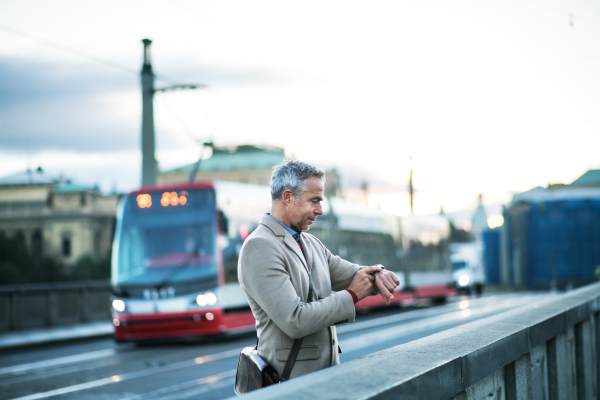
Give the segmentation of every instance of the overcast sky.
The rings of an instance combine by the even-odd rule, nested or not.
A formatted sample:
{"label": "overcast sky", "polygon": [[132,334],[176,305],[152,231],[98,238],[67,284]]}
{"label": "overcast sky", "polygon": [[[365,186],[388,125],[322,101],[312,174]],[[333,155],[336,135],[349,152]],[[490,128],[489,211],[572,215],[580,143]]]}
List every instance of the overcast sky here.
{"label": "overcast sky", "polygon": [[600,4],[596,1],[352,1],[134,1],[0,1],[0,176],[39,166],[86,183],[98,183],[105,189],[130,190],[140,183],[141,99],[139,81],[143,38],[152,38],[152,59],[158,87],[176,83],[205,83],[209,89],[155,95],[157,158],[162,170],[193,162],[199,154],[199,141],[211,139],[218,145],[267,144],[285,147],[287,153],[318,165],[368,170],[374,179],[390,181],[388,189],[372,193],[372,202],[400,215],[408,212],[407,194],[401,191],[409,176],[409,155],[413,158],[417,213],[459,210],[475,205],[480,191],[487,203],[508,203],[513,193],[550,183],[571,182],[588,169],[600,167]]}

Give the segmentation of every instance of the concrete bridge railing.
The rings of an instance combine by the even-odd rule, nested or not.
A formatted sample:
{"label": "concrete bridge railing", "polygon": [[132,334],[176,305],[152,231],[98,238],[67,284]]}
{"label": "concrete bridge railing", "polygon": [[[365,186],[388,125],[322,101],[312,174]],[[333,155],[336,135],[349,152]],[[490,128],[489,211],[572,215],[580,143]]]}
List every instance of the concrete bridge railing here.
{"label": "concrete bridge railing", "polygon": [[0,286],[0,332],[68,325],[96,321],[110,321],[110,281],[69,282],[45,284],[11,285]]}
{"label": "concrete bridge railing", "polygon": [[[242,396],[247,399],[369,399],[510,400],[514,399],[567,400],[598,399],[598,387],[600,380],[600,283],[586,286],[577,290],[528,304],[517,310],[509,311],[363,357],[344,364],[295,379]],[[373,340],[377,342],[377,334],[373,332]]]}

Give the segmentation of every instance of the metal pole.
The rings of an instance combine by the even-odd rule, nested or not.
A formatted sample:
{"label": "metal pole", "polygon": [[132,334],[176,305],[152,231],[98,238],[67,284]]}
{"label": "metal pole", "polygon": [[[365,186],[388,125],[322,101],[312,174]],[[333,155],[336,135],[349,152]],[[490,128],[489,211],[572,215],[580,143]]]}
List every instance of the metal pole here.
{"label": "metal pole", "polygon": [[199,159],[192,169],[190,173],[188,181],[189,183],[193,183],[195,179],[195,177],[197,173],[200,168],[203,156],[204,150],[207,146],[213,148],[213,142],[204,142],[202,145],[201,151]]}
{"label": "metal pole", "polygon": [[151,62],[150,51],[151,40],[147,39],[143,39],[144,49],[144,61],[141,73],[142,93],[142,174],[142,185],[155,185],[157,182],[157,163],[155,157],[155,139],[153,113],[154,79]]}
{"label": "metal pole", "polygon": [[414,213],[413,203],[414,195],[413,179],[412,160],[412,156],[410,156],[410,169],[409,186],[410,204],[410,208],[411,214]]}

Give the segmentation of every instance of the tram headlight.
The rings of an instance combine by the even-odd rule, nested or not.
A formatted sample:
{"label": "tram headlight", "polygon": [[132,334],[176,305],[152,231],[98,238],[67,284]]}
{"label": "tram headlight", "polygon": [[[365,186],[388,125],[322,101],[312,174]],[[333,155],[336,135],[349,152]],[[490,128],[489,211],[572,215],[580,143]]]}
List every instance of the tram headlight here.
{"label": "tram headlight", "polygon": [[217,301],[217,298],[215,294],[211,292],[206,292],[206,293],[198,295],[196,299],[196,301],[200,306],[215,305]]}
{"label": "tram headlight", "polygon": [[208,305],[215,305],[217,301],[217,298],[215,294],[211,292],[206,292],[205,295]]}
{"label": "tram headlight", "polygon": [[112,307],[116,310],[120,312],[122,312],[125,310],[126,306],[124,301],[118,299],[114,299],[112,303]]}
{"label": "tram headlight", "polygon": [[200,306],[205,306],[208,304],[207,301],[206,296],[203,294],[201,294],[197,296],[196,301]]}
{"label": "tram headlight", "polygon": [[459,283],[460,286],[466,286],[469,284],[470,280],[468,275],[464,274],[459,278],[458,284]]}

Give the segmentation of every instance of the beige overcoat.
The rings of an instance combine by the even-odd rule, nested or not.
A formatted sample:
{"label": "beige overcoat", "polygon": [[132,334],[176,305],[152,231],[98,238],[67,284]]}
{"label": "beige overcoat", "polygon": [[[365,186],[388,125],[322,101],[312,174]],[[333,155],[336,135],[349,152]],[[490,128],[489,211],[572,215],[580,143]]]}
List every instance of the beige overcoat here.
{"label": "beige overcoat", "polygon": [[[355,311],[352,296],[346,291],[357,271],[363,267],[344,260],[334,255],[314,236],[304,232],[300,241],[303,253],[294,238],[281,224],[266,215],[261,218],[259,226],[245,241],[241,249],[238,265],[238,276],[255,318],[259,341],[258,352],[261,357],[275,367],[281,376],[294,340],[303,337],[302,346],[291,374],[291,378],[339,364],[338,341],[334,325],[355,321]],[[307,303],[309,286],[309,267],[312,272],[314,296],[313,302]]]}

